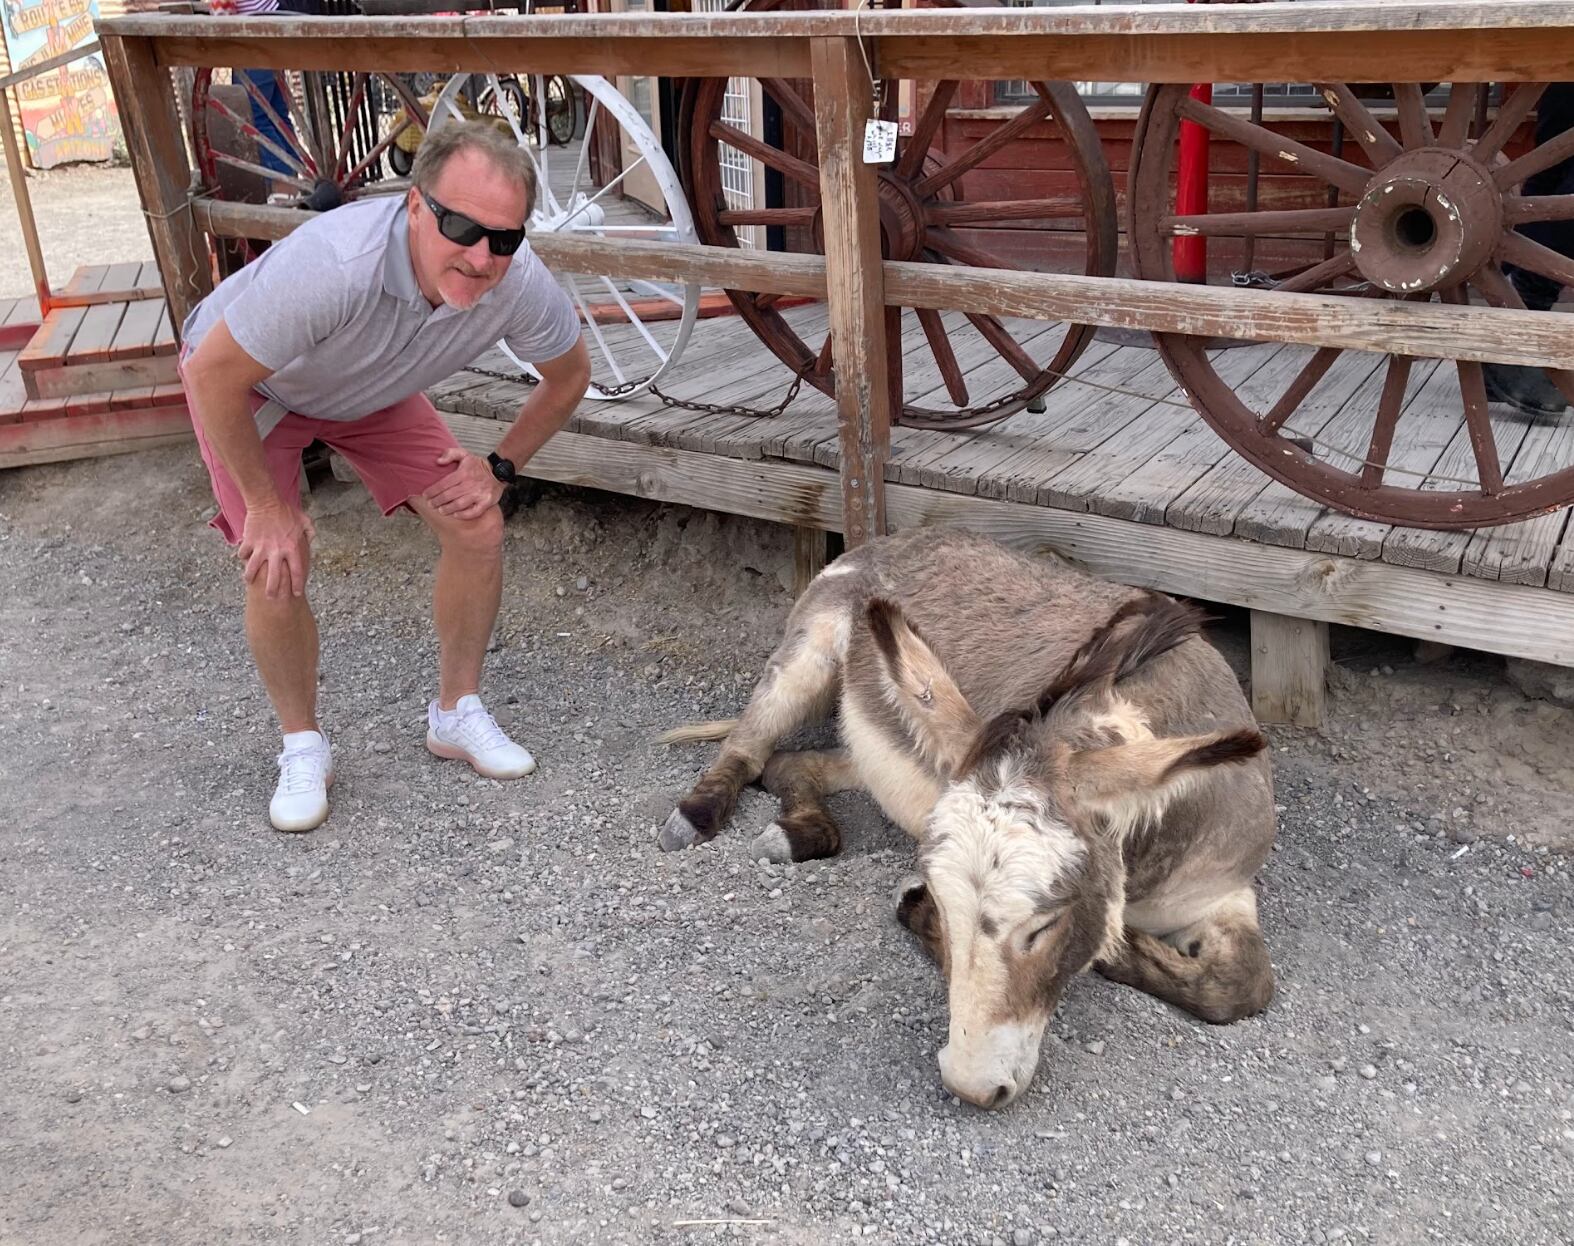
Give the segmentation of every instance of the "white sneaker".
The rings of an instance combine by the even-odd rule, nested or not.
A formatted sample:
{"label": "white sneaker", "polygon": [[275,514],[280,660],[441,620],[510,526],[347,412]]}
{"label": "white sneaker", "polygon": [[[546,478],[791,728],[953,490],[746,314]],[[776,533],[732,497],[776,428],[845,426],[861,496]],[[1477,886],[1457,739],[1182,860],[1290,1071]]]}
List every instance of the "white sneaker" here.
{"label": "white sneaker", "polygon": [[535,760],[529,752],[511,741],[499,727],[478,696],[472,694],[460,698],[453,711],[443,711],[435,700],[429,704],[427,747],[434,755],[448,759],[466,761],[480,774],[495,779],[514,779],[530,774],[535,770]]}
{"label": "white sneaker", "polygon": [[270,819],[276,830],[290,832],[311,831],[324,822],[328,813],[327,787],[333,780],[330,745],[323,735],[315,731],[284,734],[284,750],[278,757],[280,777],[270,805]]}

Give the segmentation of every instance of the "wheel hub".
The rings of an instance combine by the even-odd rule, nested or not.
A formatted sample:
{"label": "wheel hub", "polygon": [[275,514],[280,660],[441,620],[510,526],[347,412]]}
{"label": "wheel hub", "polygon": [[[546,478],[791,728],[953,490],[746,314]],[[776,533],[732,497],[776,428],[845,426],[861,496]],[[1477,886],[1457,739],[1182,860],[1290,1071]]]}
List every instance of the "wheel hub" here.
{"label": "wheel hub", "polygon": [[1404,153],[1378,174],[1357,205],[1351,235],[1351,250],[1360,273],[1371,283],[1394,294],[1422,293],[1461,283],[1485,264],[1500,243],[1504,227],[1502,197],[1486,167],[1457,151],[1429,147]]}
{"label": "wheel hub", "polygon": [[[880,171],[877,180],[882,259],[904,261],[922,259],[925,241],[923,218],[919,203],[906,182],[889,171]],[[814,217],[813,234],[817,248],[823,253],[825,248],[822,208]]]}

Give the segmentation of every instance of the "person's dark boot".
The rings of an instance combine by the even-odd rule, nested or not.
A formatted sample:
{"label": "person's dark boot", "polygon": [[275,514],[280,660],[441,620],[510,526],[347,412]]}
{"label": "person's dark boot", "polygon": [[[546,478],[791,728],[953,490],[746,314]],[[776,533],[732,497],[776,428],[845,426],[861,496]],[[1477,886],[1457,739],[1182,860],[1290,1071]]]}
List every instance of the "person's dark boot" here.
{"label": "person's dark boot", "polygon": [[1488,400],[1508,404],[1528,414],[1547,416],[1558,415],[1569,407],[1569,401],[1541,368],[1497,363],[1485,363],[1482,368]]}

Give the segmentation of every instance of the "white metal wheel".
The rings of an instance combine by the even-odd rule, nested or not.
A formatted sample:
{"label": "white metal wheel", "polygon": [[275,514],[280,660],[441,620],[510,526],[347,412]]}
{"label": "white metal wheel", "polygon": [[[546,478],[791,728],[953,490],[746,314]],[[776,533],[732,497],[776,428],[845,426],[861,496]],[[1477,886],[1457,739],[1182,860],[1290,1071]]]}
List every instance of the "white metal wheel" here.
{"label": "white metal wheel", "polygon": [[[535,107],[534,130],[527,133],[528,118],[520,115],[517,84],[490,74],[451,77],[433,108],[428,131],[477,113],[502,120],[536,167],[539,194],[529,224],[529,235],[555,232],[680,243],[697,241],[689,206],[676,173],[660,143],[634,105],[603,76],[571,76],[589,100],[584,132],[566,146],[552,149],[547,141],[545,107]],[[696,284],[617,279],[599,273],[553,271],[576,306],[587,334],[593,374],[587,397],[612,401],[644,392],[678,362],[697,317],[701,288]],[[616,141],[607,144],[623,154],[622,169],[599,186],[590,177],[591,136],[599,127]],[[659,206],[618,195],[619,187],[639,169],[662,200]],[[544,103],[547,95],[543,78],[531,78],[530,97]],[[526,373],[539,375],[500,341],[501,350]],[[470,80],[478,82],[474,107],[460,98]]]}

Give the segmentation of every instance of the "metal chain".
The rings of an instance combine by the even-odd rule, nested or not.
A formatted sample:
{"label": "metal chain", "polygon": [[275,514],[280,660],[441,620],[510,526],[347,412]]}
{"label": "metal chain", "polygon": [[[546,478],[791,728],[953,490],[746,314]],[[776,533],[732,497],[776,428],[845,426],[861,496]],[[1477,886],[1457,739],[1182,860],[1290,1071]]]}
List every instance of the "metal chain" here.
{"label": "metal chain", "polygon": [[[648,391],[667,407],[683,409],[707,414],[732,415],[766,419],[779,417],[796,398],[807,373],[814,365],[811,359],[801,366],[781,400],[769,409],[754,408],[737,405],[717,404],[681,399],[664,393],[651,382],[651,377],[641,378],[611,386],[604,386],[591,382],[604,398],[614,398],[628,394],[648,384]],[[471,365],[463,371],[531,387],[539,382],[527,374],[507,373]]]}

